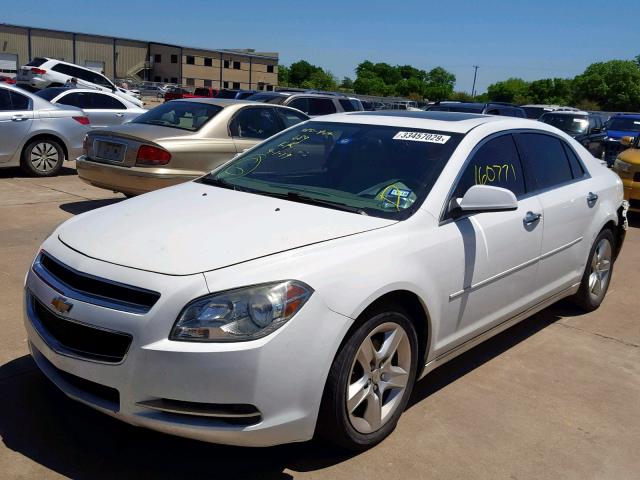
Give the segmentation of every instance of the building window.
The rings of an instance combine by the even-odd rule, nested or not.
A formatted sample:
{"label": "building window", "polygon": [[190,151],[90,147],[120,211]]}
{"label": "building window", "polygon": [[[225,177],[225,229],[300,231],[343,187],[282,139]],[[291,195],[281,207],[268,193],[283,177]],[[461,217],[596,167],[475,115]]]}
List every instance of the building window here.
{"label": "building window", "polygon": [[205,57],[204,60],[204,66],[211,67],[213,66],[213,62],[212,58],[209,58]]}
{"label": "building window", "polygon": [[161,63],[161,54],[154,54],[154,63]]}
{"label": "building window", "polygon": [[154,76],[154,82],[161,82],[161,77],[159,76]]}
{"label": "building window", "polygon": [[172,54],[171,57],[171,63],[173,64],[177,64],[178,62],[178,55],[176,54]]}
{"label": "building window", "polygon": [[171,83],[176,84],[178,83],[178,81],[177,77],[171,77]]}
{"label": "building window", "polygon": [[271,85],[267,85],[266,88],[267,91],[273,91],[273,86]]}
{"label": "building window", "polygon": [[229,83],[228,81],[224,81],[223,84],[223,88],[228,89],[229,87]]}
{"label": "building window", "polygon": [[163,81],[165,82],[163,83],[168,83],[168,79],[166,76]]}
{"label": "building window", "polygon": [[230,61],[228,60],[224,60],[224,68],[230,68]]}
{"label": "building window", "polygon": [[238,61],[234,61],[233,64],[233,69],[240,70],[241,68],[241,63]]}
{"label": "building window", "polygon": [[193,86],[195,85],[195,79],[193,78],[186,78],[186,85]]}
{"label": "building window", "polygon": [[267,65],[267,73],[274,73],[274,65]]}
{"label": "building window", "polygon": [[195,63],[195,57],[193,56],[186,56],[186,64],[194,65]]}
{"label": "building window", "polygon": [[240,89],[241,87],[240,88],[240,83],[238,82],[233,82],[233,89]]}
{"label": "building window", "polygon": [[212,80],[209,80],[205,79],[204,82],[204,87],[212,87]]}

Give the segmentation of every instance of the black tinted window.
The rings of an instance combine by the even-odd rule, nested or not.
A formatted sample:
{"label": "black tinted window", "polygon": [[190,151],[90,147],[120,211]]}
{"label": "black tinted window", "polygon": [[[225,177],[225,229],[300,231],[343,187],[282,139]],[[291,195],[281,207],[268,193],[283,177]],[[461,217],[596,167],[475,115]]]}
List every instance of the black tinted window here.
{"label": "black tinted window", "polygon": [[73,93],[66,95],[59,99],[56,103],[73,106],[81,108],[90,108],[86,93],[77,92],[79,93]]}
{"label": "black tinted window", "polygon": [[10,94],[12,105],[12,110],[29,110],[29,98],[16,92],[11,91]]}
{"label": "black tinted window", "polygon": [[288,106],[297,109],[307,114],[309,114],[309,110],[308,99],[306,98],[297,98],[293,100],[286,106]]}
{"label": "black tinted window", "polygon": [[39,57],[35,58],[30,62],[26,64],[26,66],[37,67],[41,66],[41,65],[47,61],[47,59],[46,58],[42,58]]}
{"label": "black tinted window", "polygon": [[296,124],[309,119],[303,114],[289,109],[283,108],[278,108],[277,111],[280,118],[286,129]]}
{"label": "black tinted window", "polygon": [[8,111],[12,110],[12,105],[10,95],[8,90],[6,89],[0,88],[0,111]]}
{"label": "black tinted window", "polygon": [[90,93],[86,94],[91,98],[91,104],[93,109],[112,109],[123,110],[127,108],[123,103],[116,99],[108,95],[96,93]]}
{"label": "black tinted window", "polygon": [[466,167],[454,191],[453,198],[462,198],[469,188],[475,185],[487,185],[505,188],[510,190],[517,196],[525,194],[525,185],[523,171],[514,140],[511,135],[503,135],[486,142],[475,152]]}
{"label": "black tinted window", "polygon": [[525,160],[529,171],[535,182],[536,189],[543,189],[552,187],[566,182],[572,180],[572,172],[561,142],[559,139],[548,135],[531,133],[518,134],[518,144]]}
{"label": "black tinted window", "polygon": [[585,171],[582,165],[574,151],[569,147],[566,143],[562,142],[566,154],[569,160],[570,165],[572,173],[574,178],[581,178],[585,175]]}
{"label": "black tinted window", "polygon": [[230,128],[231,133],[233,137],[264,139],[270,137],[279,131],[280,127],[274,111],[270,108],[245,108],[235,116],[231,123]]}
{"label": "black tinted window", "polygon": [[346,99],[339,99],[340,104],[343,108],[345,112],[349,112],[357,110],[350,100]]}
{"label": "black tinted window", "polygon": [[329,114],[337,112],[335,106],[331,99],[321,98],[308,98],[309,106],[309,115],[324,115]]}

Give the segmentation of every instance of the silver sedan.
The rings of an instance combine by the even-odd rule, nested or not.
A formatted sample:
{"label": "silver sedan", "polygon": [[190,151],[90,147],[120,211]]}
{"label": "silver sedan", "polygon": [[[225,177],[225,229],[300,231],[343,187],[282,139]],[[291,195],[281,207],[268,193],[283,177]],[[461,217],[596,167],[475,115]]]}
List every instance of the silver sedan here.
{"label": "silver sedan", "polygon": [[0,167],[20,166],[25,173],[36,176],[53,176],[57,174],[65,159],[75,159],[82,151],[83,140],[90,127],[90,120],[83,110],[72,106],[55,105],[35,95],[13,86],[0,84]]}
{"label": "silver sedan", "polygon": [[91,127],[96,128],[117,126],[132,120],[148,111],[112,93],[91,89],[68,88],[62,87],[45,88],[34,94],[54,104],[74,106],[83,109],[91,121]]}

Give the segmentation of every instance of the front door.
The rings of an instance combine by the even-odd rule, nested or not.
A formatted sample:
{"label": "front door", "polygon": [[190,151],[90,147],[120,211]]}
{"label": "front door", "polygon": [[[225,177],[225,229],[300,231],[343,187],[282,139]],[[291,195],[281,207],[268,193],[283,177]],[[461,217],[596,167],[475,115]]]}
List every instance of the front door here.
{"label": "front door", "polygon": [[509,189],[518,197],[518,209],[511,211],[476,213],[455,218],[455,213],[450,214],[440,228],[449,245],[454,245],[451,250],[463,252],[459,258],[450,259],[453,282],[447,298],[442,299],[446,321],[441,327],[436,346],[437,356],[504,321],[535,303],[537,297],[535,285],[542,238],[542,227],[537,216],[542,212],[539,200],[534,196],[526,196],[524,174],[512,134],[504,134],[488,140],[473,153],[453,193],[453,198],[460,198],[474,184],[492,185]]}

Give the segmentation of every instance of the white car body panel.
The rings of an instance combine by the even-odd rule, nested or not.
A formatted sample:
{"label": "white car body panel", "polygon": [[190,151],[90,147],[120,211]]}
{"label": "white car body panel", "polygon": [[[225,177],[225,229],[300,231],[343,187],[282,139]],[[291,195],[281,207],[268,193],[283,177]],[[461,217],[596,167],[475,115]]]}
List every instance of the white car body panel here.
{"label": "white car body panel", "polygon": [[[307,440],[312,437],[327,374],[338,348],[354,321],[369,305],[387,293],[401,291],[417,296],[426,314],[424,372],[554,301],[575,292],[594,239],[606,223],[617,225],[622,196],[622,182],[568,136],[548,125],[523,119],[479,116],[460,121],[422,120],[407,116],[343,114],[324,117],[320,120],[466,132],[423,204],[410,218],[398,222],[192,183],[168,188],[75,217],[58,228],[41,247],[67,266],[95,276],[157,291],[162,295],[149,312],[141,315],[124,314],[74,299],[69,318],[133,334],[133,343],[122,365],[102,365],[59,355],[35,330],[27,308],[25,322],[34,358],[42,370],[68,395],[127,422],[174,434],[213,442],[257,446]],[[548,131],[574,146],[591,177],[519,200],[517,210],[474,214],[455,221],[446,220],[444,205],[457,176],[475,146],[491,134],[512,129]],[[186,303],[200,296],[235,288],[286,279],[302,281],[315,290],[308,303],[285,326],[258,340],[233,343],[194,343],[167,340],[172,326]],[[173,419],[136,404],[151,398],[170,398],[198,402],[255,404],[262,414],[262,422],[248,426],[231,426],[200,418]],[[65,382],[60,370],[117,389],[121,395],[117,412]],[[26,279],[26,290],[47,306],[58,294],[31,270]],[[522,219],[528,211],[542,213],[541,221],[530,229],[522,229]],[[594,206],[585,208],[590,191],[600,196]]]}

